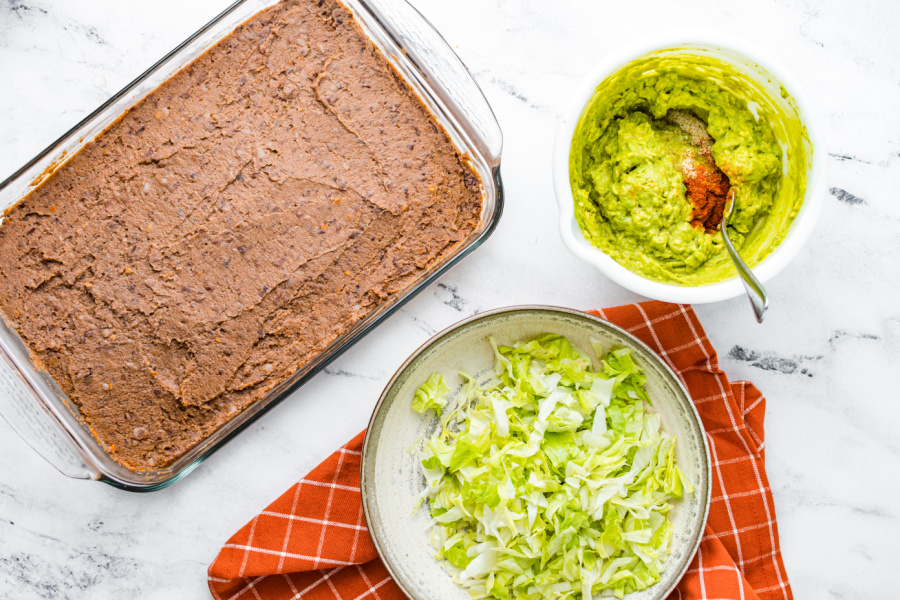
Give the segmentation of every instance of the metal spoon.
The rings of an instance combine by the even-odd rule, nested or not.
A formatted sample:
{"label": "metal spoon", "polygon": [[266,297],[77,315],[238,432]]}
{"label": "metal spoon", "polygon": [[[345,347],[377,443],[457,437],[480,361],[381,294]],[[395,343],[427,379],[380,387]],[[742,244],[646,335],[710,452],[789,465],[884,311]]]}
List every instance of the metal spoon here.
{"label": "metal spoon", "polygon": [[[728,253],[737,269],[746,290],[758,322],[762,323],[764,313],[768,306],[768,299],[765,290],[735,249],[728,236],[726,225],[729,217],[732,213],[734,205],[734,190],[733,187],[727,197],[723,215],[719,228],[722,232]],[[691,143],[697,147],[709,157],[710,150],[713,140],[708,133],[706,123],[689,110],[679,109],[672,109],[667,112],[666,119],[680,128],[691,137]]]}
{"label": "metal spoon", "polygon": [[738,271],[744,286],[758,322],[762,323],[764,314],[768,306],[768,299],[765,289],[740,256],[729,239],[726,226],[728,219],[732,214],[735,198],[733,187],[727,198],[722,220],[719,226],[729,255]]}

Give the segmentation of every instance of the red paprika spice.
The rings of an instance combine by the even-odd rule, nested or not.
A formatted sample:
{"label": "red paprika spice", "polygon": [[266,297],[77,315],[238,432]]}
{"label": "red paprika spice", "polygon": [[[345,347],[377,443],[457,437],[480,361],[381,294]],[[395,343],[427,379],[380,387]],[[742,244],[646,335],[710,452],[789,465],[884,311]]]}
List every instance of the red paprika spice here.
{"label": "red paprika spice", "polygon": [[686,153],[683,157],[681,167],[687,198],[693,205],[691,225],[698,229],[705,229],[707,233],[713,234],[717,231],[722,219],[727,196],[730,190],[730,182],[728,178],[716,164],[711,152],[714,141],[707,131],[706,124],[691,111],[683,109],[672,109],[667,113],[666,120],[677,125],[688,136],[695,151]]}
{"label": "red paprika spice", "polygon": [[682,170],[687,199],[692,203],[693,207],[691,225],[698,229],[704,229],[711,234],[716,232],[722,220],[726,199],[730,189],[729,177],[717,167],[707,148],[703,148],[699,160],[686,159],[682,165]]}

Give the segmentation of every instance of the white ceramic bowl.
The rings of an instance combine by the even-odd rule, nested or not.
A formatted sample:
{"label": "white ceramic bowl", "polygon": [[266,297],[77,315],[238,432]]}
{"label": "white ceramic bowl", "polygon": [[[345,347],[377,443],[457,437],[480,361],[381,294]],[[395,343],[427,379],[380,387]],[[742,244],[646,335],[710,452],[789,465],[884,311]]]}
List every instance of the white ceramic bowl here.
{"label": "white ceramic bowl", "polygon": [[[725,38],[703,33],[682,32],[645,39],[626,46],[603,58],[576,91],[571,105],[563,116],[554,146],[553,167],[554,188],[560,211],[560,231],[564,243],[575,256],[595,266],[610,279],[633,292],[662,301],[699,304],[724,300],[742,295],[745,291],[738,277],[703,286],[682,286],[650,280],[627,269],[585,239],[574,216],[574,201],[569,178],[569,161],[571,142],[580,117],[598,85],[609,76],[631,62],[653,52],[671,49],[689,53],[703,53],[725,62],[758,84],[789,114],[796,114],[805,127],[812,150],[808,168],[806,193],[801,207],[783,241],[760,263],[753,268],[754,274],[764,283],[781,271],[797,254],[810,235],[824,199],[821,183],[824,179],[825,149],[806,100],[796,82],[777,61],[753,46],[729,37]],[[780,96],[782,85],[794,102],[793,106]]]}
{"label": "white ceramic bowl", "polygon": [[628,600],[661,600],[667,597],[686,571],[701,540],[707,517],[711,494],[711,460],[701,419],[677,375],[646,345],[626,331],[606,321],[583,312],[549,306],[521,306],[494,310],[471,317],[434,336],[408,359],[389,382],[375,408],[363,443],[361,489],[366,522],[376,547],[391,575],[408,597],[420,600],[471,600],[468,592],[454,584],[435,558],[427,531],[432,522],[425,507],[413,510],[426,483],[418,460],[406,450],[439,425],[432,412],[424,416],[410,409],[414,393],[431,373],[440,373],[454,390],[448,406],[453,407],[463,382],[457,371],[464,370],[485,384],[493,372],[493,351],[485,338],[490,335],[503,345],[549,333],[562,334],[585,353],[592,354],[591,338],[600,340],[604,347],[628,347],[647,376],[646,389],[653,401],[652,410],[660,415],[663,429],[677,437],[676,460],[694,486],[694,493],[675,503],[670,514],[674,529],[671,551],[658,584],[627,596]]}

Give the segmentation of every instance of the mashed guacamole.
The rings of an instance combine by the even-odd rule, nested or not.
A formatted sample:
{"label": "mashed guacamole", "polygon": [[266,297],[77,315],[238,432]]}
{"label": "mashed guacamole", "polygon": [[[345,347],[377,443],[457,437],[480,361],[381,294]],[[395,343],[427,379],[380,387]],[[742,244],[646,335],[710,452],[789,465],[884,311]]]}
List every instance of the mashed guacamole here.
{"label": "mashed guacamole", "polygon": [[763,91],[711,57],[668,57],[638,60],[604,81],[597,89],[576,127],[570,154],[570,177],[575,203],[575,216],[584,235],[590,242],[630,270],[655,281],[692,286],[708,284],[732,277],[735,273],[724,247],[721,232],[691,222],[694,207],[686,196],[685,169],[697,159],[695,140],[667,117],[673,111],[689,111],[706,123],[714,163],[727,177],[736,196],[734,213],[729,220],[729,235],[746,262],[752,266],[763,260],[783,240],[804,196],[807,159],[800,146],[805,135],[798,120],[777,109]]}

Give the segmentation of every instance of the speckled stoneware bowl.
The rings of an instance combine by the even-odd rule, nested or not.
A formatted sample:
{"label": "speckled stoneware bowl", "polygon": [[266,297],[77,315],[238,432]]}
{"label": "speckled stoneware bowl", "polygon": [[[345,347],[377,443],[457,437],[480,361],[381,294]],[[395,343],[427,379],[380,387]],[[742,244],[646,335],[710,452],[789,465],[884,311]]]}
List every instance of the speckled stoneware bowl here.
{"label": "speckled stoneware bowl", "polygon": [[492,376],[493,353],[485,338],[490,335],[503,345],[549,333],[562,334],[586,354],[593,356],[590,338],[600,339],[605,347],[629,347],[647,375],[646,389],[653,401],[652,409],[660,414],[663,428],[677,437],[676,460],[693,484],[695,493],[677,502],[670,513],[675,531],[670,555],[660,582],[644,591],[628,595],[629,600],[664,599],[684,574],[699,544],[707,518],[711,489],[711,463],[704,431],[695,408],[679,378],[647,346],[626,331],[603,320],[578,311],[544,306],[524,306],[493,310],[465,320],[434,336],[403,364],[387,386],[375,408],[363,446],[361,488],[366,521],[378,551],[395,581],[409,597],[419,600],[469,600],[467,591],[455,585],[436,560],[427,533],[431,521],[425,507],[413,511],[425,481],[416,459],[408,451],[420,437],[433,431],[439,425],[432,413],[423,417],[409,408],[416,388],[433,372],[442,374],[456,395],[461,387],[460,369],[475,375],[483,383]]}

